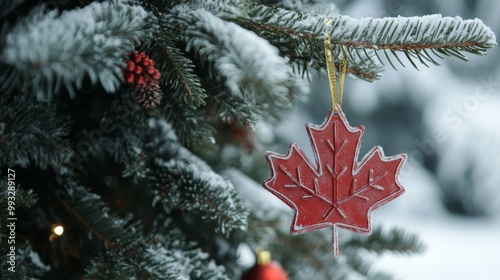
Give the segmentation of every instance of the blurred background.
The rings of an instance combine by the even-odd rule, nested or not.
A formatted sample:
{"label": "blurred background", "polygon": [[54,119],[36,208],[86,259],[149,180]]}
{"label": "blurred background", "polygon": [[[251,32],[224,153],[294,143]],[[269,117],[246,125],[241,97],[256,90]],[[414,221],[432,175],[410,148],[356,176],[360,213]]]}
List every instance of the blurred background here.
{"label": "blurred background", "polygon": [[[401,197],[373,212],[373,222],[387,227],[397,226],[418,234],[427,246],[426,252],[413,256],[388,255],[376,261],[376,267],[392,273],[399,279],[500,279],[497,266],[500,255],[500,75],[500,48],[489,50],[487,56],[469,56],[471,63],[448,57],[439,61],[440,66],[418,64],[418,71],[402,56],[403,67],[394,59],[395,70],[385,61],[386,68],[380,81],[371,83],[351,78],[346,79],[343,110],[352,126],[365,125],[365,130],[360,157],[376,145],[383,146],[386,155],[405,153],[409,156],[400,179],[407,192]],[[354,18],[365,17],[419,16],[439,13],[445,16],[459,16],[465,19],[479,18],[498,35],[500,31],[500,2],[491,0],[358,0],[354,1],[336,1],[341,13]],[[289,143],[295,142],[313,158],[307,135],[304,129],[306,123],[322,124],[331,104],[326,76],[315,76],[311,83],[311,93],[298,104],[296,109],[281,126],[275,135],[276,147],[273,151],[286,153]]]}

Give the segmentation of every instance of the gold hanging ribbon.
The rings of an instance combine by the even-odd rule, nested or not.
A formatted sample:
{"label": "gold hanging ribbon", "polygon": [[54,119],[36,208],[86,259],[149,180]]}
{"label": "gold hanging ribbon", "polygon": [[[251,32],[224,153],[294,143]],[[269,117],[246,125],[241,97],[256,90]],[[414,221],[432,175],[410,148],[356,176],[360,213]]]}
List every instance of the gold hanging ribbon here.
{"label": "gold hanging ribbon", "polygon": [[[338,112],[338,107],[342,106],[343,93],[344,87],[345,76],[347,67],[347,58],[344,50],[344,46],[342,46],[342,56],[340,60],[339,79],[339,85],[337,85],[335,59],[331,50],[331,44],[330,40],[331,38],[328,29],[325,35],[324,44],[326,64],[332,102],[332,107],[334,112]],[[325,21],[325,27],[330,24],[330,20]]]}

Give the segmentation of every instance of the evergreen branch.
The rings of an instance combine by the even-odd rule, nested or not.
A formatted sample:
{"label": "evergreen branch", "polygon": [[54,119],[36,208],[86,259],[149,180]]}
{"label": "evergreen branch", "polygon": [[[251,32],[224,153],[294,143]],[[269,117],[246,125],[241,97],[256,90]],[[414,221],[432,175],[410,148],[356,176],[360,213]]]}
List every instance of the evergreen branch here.
{"label": "evergreen branch", "polygon": [[149,168],[152,172],[149,177],[155,194],[160,197],[165,209],[169,210],[175,208],[185,211],[189,213],[194,212],[206,219],[217,220],[217,227],[222,233],[227,234],[233,229],[241,229],[246,227],[246,218],[248,213],[241,201],[237,192],[229,181],[225,180],[217,174],[204,162],[179,144],[173,130],[166,122],[151,120],[149,126],[149,131],[142,138],[141,152],[150,158]]}
{"label": "evergreen branch", "polygon": [[139,279],[178,279],[181,274],[191,279],[214,280],[228,280],[223,267],[216,265],[208,259],[208,255],[204,253],[193,244],[187,244],[184,240],[183,236],[176,230],[171,230],[168,235],[159,236],[157,235],[146,238],[139,238],[131,243],[119,253],[107,252],[95,258],[87,269],[84,279],[128,279],[132,278]]}
{"label": "evergreen branch", "polygon": [[385,234],[380,226],[374,230],[370,236],[364,237],[356,236],[346,243],[346,247],[363,248],[380,254],[386,251],[388,251],[408,254],[424,252],[425,246],[418,238],[416,234],[410,234],[403,230],[396,228],[390,229],[392,230]]}
{"label": "evergreen branch", "polygon": [[390,50],[396,58],[395,50],[404,52],[412,65],[416,66],[416,60],[425,65],[425,61],[437,63],[427,50],[432,50],[448,56],[454,56],[466,60],[465,52],[476,54],[485,54],[486,49],[496,45],[495,34],[478,19],[470,20],[463,20],[459,18],[442,17],[438,15],[405,18],[401,17],[377,19],[371,18],[353,19],[346,16],[339,16],[331,18],[330,26],[325,25],[326,17],[309,15],[274,7],[269,7],[252,3],[247,6],[245,13],[222,15],[225,20],[234,22],[256,33],[270,42],[280,50],[281,55],[289,57],[291,62],[295,62],[305,68],[309,65],[317,69],[325,67],[322,42],[326,33],[330,32],[332,44],[337,46],[334,53],[339,59],[341,51],[340,46],[344,46],[348,52],[349,64],[347,72],[366,80],[372,80],[380,77],[379,73],[382,69],[381,63],[375,51]]}
{"label": "evergreen branch", "polygon": [[[404,18],[404,17],[378,19],[372,18],[353,19],[346,16],[340,16],[332,19],[330,36],[332,43],[341,45],[351,48],[363,48],[379,50],[403,51],[411,63],[416,67],[412,54],[418,57],[420,62],[425,64],[421,58],[432,61],[432,57],[423,50],[430,49],[435,50],[443,54],[457,57],[464,60],[468,60],[463,52],[481,55],[485,54],[486,49],[496,45],[494,33],[478,19],[470,20],[463,20],[459,17],[452,18],[439,15],[428,15],[430,16]],[[352,25],[358,26],[353,30]]]}
{"label": "evergreen branch", "polygon": [[168,95],[164,97],[164,108],[162,108],[162,113],[172,126],[179,137],[179,139],[185,146],[191,146],[195,143],[201,141],[201,142],[213,139],[213,137],[215,130],[208,121],[204,112],[196,108],[189,106],[185,106],[185,103],[177,103],[173,97]]}
{"label": "evergreen branch", "polygon": [[204,100],[207,96],[204,89],[201,86],[200,78],[194,74],[194,70],[195,66],[191,60],[183,56],[182,51],[176,47],[172,36],[173,30],[168,28],[169,25],[162,20],[157,21],[161,27],[153,38],[153,42],[151,49],[152,57],[156,62],[162,74],[161,81],[165,86],[169,87],[176,99],[193,107],[206,104]]}
{"label": "evergreen branch", "polygon": [[[172,239],[164,239],[170,235],[154,236],[143,238],[133,226],[125,227],[124,221],[109,211],[99,196],[90,192],[83,187],[79,186],[75,178],[68,169],[63,168],[58,170],[56,176],[59,183],[64,186],[64,191],[59,192],[59,198],[64,206],[76,219],[80,223],[111,250],[102,250],[100,256],[87,268],[85,279],[104,279],[129,278],[134,275],[137,279],[174,279],[179,275],[193,275],[201,271],[207,270],[207,274],[199,277],[199,279],[227,279],[224,274],[224,268],[216,266],[208,260],[208,255],[204,254],[198,249],[193,249],[194,243],[189,246],[182,242],[181,234],[172,232]],[[207,277],[211,275],[215,277]]]}
{"label": "evergreen branch", "polygon": [[[298,67],[299,71],[304,72],[308,71],[309,66],[317,70],[326,68],[323,39],[326,32],[325,17],[321,16],[314,16],[273,7],[269,7],[261,5],[249,4],[245,13],[226,17],[224,19],[235,23],[254,32],[267,40],[274,46],[278,48],[281,55],[289,58],[289,61]],[[382,65],[377,58],[376,53],[372,50],[360,53],[347,47],[349,62],[346,72],[365,80],[371,81],[379,78],[382,70]],[[333,44],[333,52],[336,56],[337,66],[340,61],[341,55],[343,52],[341,46]]]}
{"label": "evergreen branch", "polygon": [[[175,239],[170,238],[169,246],[163,247],[159,243],[147,249],[147,253],[141,263],[143,266],[148,267],[148,271],[157,275],[161,279],[167,275],[171,275],[172,279],[177,279],[181,275],[188,275],[189,279],[212,280],[230,280],[225,274],[225,269],[221,266],[216,265],[214,262],[209,260],[208,254],[204,253],[199,249],[194,247],[194,244],[188,244],[184,242],[182,237],[178,234]],[[161,265],[152,266],[148,264],[154,262],[160,263]]]}
{"label": "evergreen branch", "polygon": [[76,220],[108,247],[115,251],[121,250],[121,245],[115,241],[117,240],[124,242],[131,239],[123,229],[124,225],[124,221],[110,213],[109,209],[104,203],[99,195],[90,192],[85,188],[77,184],[77,179],[70,173],[72,172],[64,167],[56,171],[56,177],[60,185],[64,187],[63,191],[56,192],[60,201],[69,213],[76,218]]}
{"label": "evergreen branch", "polygon": [[[196,0],[189,8],[205,9],[226,21],[233,22],[256,33],[261,37],[267,40],[278,49],[281,55],[287,57],[304,72],[311,66],[316,69],[324,69],[325,65],[323,43],[324,35],[329,31],[337,61],[341,56],[342,50],[341,46],[345,47],[349,60],[347,72],[363,79],[371,81],[379,78],[383,66],[376,51],[389,50],[402,64],[395,51],[402,51],[413,66],[417,68],[416,59],[420,63],[425,65],[429,62],[438,65],[435,59],[428,50],[432,50],[432,54],[438,53],[467,60],[464,52],[481,55],[486,53],[486,49],[496,45],[495,34],[478,19],[470,20],[463,20],[459,17],[451,18],[438,15],[406,18],[402,17],[377,19],[371,18],[353,19],[346,16],[338,16],[331,18],[330,25],[326,26],[326,17],[301,13],[254,3],[245,3],[244,12],[232,10],[237,7],[222,8],[213,4],[226,1],[210,1],[205,4]],[[208,57],[213,56],[219,57],[216,52],[207,42],[213,42],[214,38],[201,36],[195,32],[187,35],[188,38],[198,35],[200,42],[196,43],[189,39],[188,44],[196,49],[200,48]],[[216,19],[211,19],[204,25],[215,24]],[[393,63],[388,56],[390,64],[394,67]]]}
{"label": "evergreen branch", "polygon": [[29,94],[25,94],[9,98],[5,98],[0,101],[0,164],[4,165],[13,166],[17,165],[26,166],[33,163],[42,168],[46,168],[49,165],[60,165],[68,161],[72,153],[71,149],[68,142],[65,138],[68,132],[68,123],[58,117],[52,105],[39,102]]}
{"label": "evergreen branch", "polygon": [[166,210],[177,208],[184,212],[193,214],[199,216],[204,220],[217,220],[217,230],[219,230],[224,234],[228,235],[232,229],[238,229],[243,230],[247,224],[247,217],[248,213],[231,183],[212,171],[202,171],[198,166],[188,163],[179,162],[173,160],[166,162],[157,162],[161,168],[162,179],[159,182],[153,179],[155,191],[154,192],[161,200]]}
{"label": "evergreen branch", "polygon": [[187,45],[187,49],[195,52],[203,63],[208,66],[209,75],[225,85],[232,94],[243,97],[253,103],[271,103],[280,108],[288,108],[290,100],[293,96],[303,91],[292,75],[292,70],[283,58],[279,56],[278,50],[263,39],[233,23],[225,21],[205,10],[198,10],[177,16],[183,20],[186,27],[184,35]]}
{"label": "evergreen branch", "polygon": [[229,93],[225,87],[220,88],[220,84],[216,83],[213,83],[214,90],[211,93],[207,101],[207,107],[211,116],[218,116],[225,123],[230,123],[234,121],[241,125],[257,123],[258,116],[264,116],[265,112],[258,110],[256,105],[247,103],[245,99],[236,96]]}
{"label": "evergreen branch", "polygon": [[9,66],[1,62],[0,63],[0,92],[5,93],[4,98],[6,98],[8,94],[12,92],[17,84],[19,83],[20,77],[20,71]]}
{"label": "evergreen branch", "polygon": [[[158,238],[150,238],[146,239],[139,236],[136,240],[131,241],[127,246],[116,252],[110,251],[106,251],[91,261],[91,265],[86,268],[86,273],[83,279],[119,279],[123,278],[144,279],[174,279],[175,274],[171,273],[177,273],[176,266],[179,260],[167,259],[170,252],[165,252],[165,257],[166,263],[161,263],[151,258],[144,262],[142,261],[149,256],[150,247],[154,245]],[[168,272],[162,271],[164,275],[159,275],[157,271],[149,269],[151,266],[157,269],[163,265],[175,271]]]}
{"label": "evergreen branch", "polygon": [[369,274],[372,266],[372,264],[370,263],[364,258],[360,256],[356,253],[347,254],[347,264],[356,272],[365,277],[368,277]]}
{"label": "evergreen branch", "polygon": [[100,82],[106,91],[112,92],[117,89],[122,79],[121,71],[126,53],[131,50],[135,44],[149,35],[147,24],[148,14],[140,7],[108,2],[100,3],[94,2],[86,7],[64,12],[59,16],[55,10],[46,12],[40,8],[34,9],[27,17],[23,19],[11,30],[6,39],[6,45],[0,55],[0,60],[11,68],[18,69],[22,75],[24,86],[28,86],[37,93],[38,98],[45,99],[60,91],[62,86],[73,96],[75,89],[81,89],[84,78],[89,77],[92,84]]}
{"label": "evergreen branch", "polygon": [[[179,209],[188,213],[194,213],[208,220],[216,220],[218,224],[214,227],[227,235],[232,229],[241,229],[245,227],[248,213],[243,205],[237,192],[229,181],[225,180],[217,174],[204,162],[180,144],[171,126],[163,120],[150,119],[148,127],[135,128],[118,126],[119,132],[116,140],[112,138],[102,139],[97,145],[99,150],[104,152],[121,153],[126,152],[128,156],[120,158],[126,165],[141,166],[140,170],[146,172],[146,175],[133,173],[134,169],[128,169],[126,174],[140,179],[147,178],[155,195],[163,204],[165,210],[169,212],[173,209]],[[127,141],[118,141],[124,137]],[[110,150],[106,149],[113,146]]]}

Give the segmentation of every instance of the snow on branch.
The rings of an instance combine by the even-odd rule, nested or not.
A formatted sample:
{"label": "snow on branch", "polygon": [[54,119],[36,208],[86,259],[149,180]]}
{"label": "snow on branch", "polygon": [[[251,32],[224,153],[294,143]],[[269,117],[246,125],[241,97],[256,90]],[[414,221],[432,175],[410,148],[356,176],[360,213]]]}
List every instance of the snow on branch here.
{"label": "snow on branch", "polygon": [[217,230],[228,235],[233,229],[244,230],[247,224],[248,211],[244,206],[240,195],[232,184],[214,171],[206,162],[181,145],[172,126],[163,119],[150,119],[147,127],[116,127],[120,130],[118,139],[109,138],[98,143],[98,149],[104,153],[116,154],[115,150],[127,153],[123,158],[116,158],[128,166],[136,166],[140,168],[128,168],[123,172],[124,176],[132,176],[148,184],[155,198],[154,204],[161,203],[165,211],[169,212],[175,209],[182,210],[185,214],[200,217],[207,221]]}
{"label": "snow on branch", "polygon": [[233,23],[227,22],[205,10],[197,10],[189,14],[192,21],[186,31],[187,49],[196,51],[207,59],[213,62],[213,67],[224,80],[225,85],[236,95],[243,95],[242,88],[263,89],[267,92],[272,91],[277,96],[282,96],[288,94],[288,85],[291,70],[284,58],[280,57],[277,49],[254,33],[244,29]]}
{"label": "snow on branch", "polygon": [[[464,20],[459,17],[452,18],[439,15],[433,15],[420,17],[368,18],[355,19],[345,16],[327,17],[256,4],[249,4],[245,12],[233,15],[222,15],[225,20],[232,21],[245,28],[253,31],[270,42],[277,47],[282,55],[305,68],[309,65],[317,69],[325,66],[322,44],[326,33],[330,33],[332,43],[336,49],[335,53],[338,59],[341,53],[340,45],[345,47],[349,60],[347,72],[366,80],[373,80],[379,78],[382,67],[377,52],[383,50],[402,63],[397,54],[398,51],[402,52],[414,67],[417,61],[425,65],[429,63],[439,65],[434,58],[443,55],[454,56],[466,60],[465,52],[481,55],[485,54],[487,49],[496,45],[494,33],[478,19],[470,20]],[[387,54],[390,63],[395,67]],[[326,25],[328,18],[330,23]]]}
{"label": "snow on branch", "polygon": [[85,7],[63,12],[60,16],[56,10],[46,12],[40,8],[36,8],[25,18],[20,21],[7,35],[5,48],[0,54],[0,61],[20,71],[24,81],[24,86],[29,86],[41,98],[50,98],[53,93],[57,93],[63,86],[74,96],[74,87],[81,88],[84,77],[89,77],[93,85],[100,82],[106,91],[111,92],[115,91],[119,85],[122,78],[121,69],[126,52],[132,50],[133,44],[148,37],[150,32],[147,27],[148,14],[141,6],[131,6],[123,4],[118,1],[99,3],[93,3]]}
{"label": "snow on branch", "polygon": [[169,227],[168,234],[152,234],[146,237],[138,236],[129,242],[120,252],[116,253],[110,250],[99,252],[98,256],[94,258],[86,269],[86,273],[83,279],[120,279],[125,277],[125,279],[188,279],[213,280],[211,279],[229,280],[224,267],[216,264],[207,253],[196,247],[196,243],[192,242],[185,242],[185,236],[176,228]]}
{"label": "snow on branch", "polygon": [[154,192],[162,203],[165,209],[177,208],[186,213],[191,213],[201,217],[204,220],[213,220],[217,222],[217,231],[227,235],[234,229],[245,230],[247,226],[247,220],[248,212],[244,206],[238,193],[230,181],[226,180],[216,173],[212,171],[204,171],[197,165],[174,159],[166,162],[158,161],[161,169],[159,172],[166,178],[171,178],[171,181],[163,180],[156,185]]}
{"label": "snow on branch", "polygon": [[333,18],[330,26],[331,42],[352,48],[364,48],[380,50],[390,50],[397,57],[396,51],[403,51],[410,62],[416,67],[414,60],[417,59],[426,66],[426,61],[434,64],[438,64],[426,50],[432,51],[437,57],[441,54],[455,56],[462,59],[467,60],[463,52],[469,52],[475,54],[482,55],[486,53],[486,49],[496,45],[496,36],[480,19],[464,20],[459,17],[443,17],[439,14],[420,17],[402,17],[377,19],[373,18],[354,19],[344,16]]}
{"label": "snow on branch", "polygon": [[[179,246],[179,248],[170,248],[166,249],[162,244],[155,244],[146,249],[146,253],[142,255],[143,260],[141,260],[140,265],[153,276],[158,277],[155,279],[177,279],[181,278],[190,279],[204,279],[208,280],[212,279],[229,280],[228,276],[225,273],[225,267],[216,265],[214,261],[209,259],[209,255],[207,253],[203,253],[200,249],[194,249],[188,250]],[[171,243],[181,243],[178,239]]]}
{"label": "snow on branch", "polygon": [[[244,13],[232,16],[225,16],[226,19],[254,32],[278,48],[281,55],[288,58],[290,63],[301,72],[307,71],[309,66],[315,69],[325,69],[326,65],[323,40],[327,30],[326,17],[322,15],[313,15],[306,13],[297,12],[275,7],[269,7],[262,5],[250,4]],[[349,52],[349,56],[350,62],[347,68],[347,73],[350,73],[362,79],[371,81],[379,78],[382,68],[382,64],[378,59],[375,51],[368,49],[364,49],[356,52]],[[337,63],[342,53],[341,46],[333,44],[333,53],[336,55]]]}
{"label": "snow on branch", "polygon": [[[165,209],[178,208],[188,213],[196,213],[204,219],[216,220],[218,229],[224,234],[229,234],[232,229],[246,229],[248,212],[244,206],[238,193],[231,183],[213,171],[209,165],[178,143],[172,127],[166,122],[162,120],[150,120],[148,132],[164,136],[160,137],[154,137],[154,142],[146,145],[141,151],[154,158],[150,168],[155,171],[156,176],[151,176],[155,195],[162,203]],[[155,177],[160,177],[159,181]]]}
{"label": "snow on branch", "polygon": [[276,4],[281,7],[286,9],[309,14],[312,15],[319,15],[329,17],[333,17],[339,15],[340,12],[337,6],[333,3],[308,3],[311,1],[295,0],[285,0],[280,3]]}
{"label": "snow on branch", "polygon": [[[70,169],[63,167],[56,171],[56,178],[61,188],[57,190],[59,200],[70,214],[88,231],[90,236],[106,245],[109,250],[97,250],[98,257],[94,259],[86,270],[86,275],[83,279],[94,279],[98,276],[104,275],[106,279],[111,278],[117,278],[125,272],[129,278],[137,279],[141,278],[152,279],[168,278],[172,279],[179,275],[178,273],[198,279],[228,279],[223,267],[215,265],[208,254],[204,253],[193,243],[188,243],[183,241],[181,232],[176,228],[169,228],[169,235],[160,235],[154,234],[147,236],[140,235],[141,227],[138,223],[131,224],[129,218],[123,219],[111,211],[99,195],[93,193],[79,184],[78,180]],[[205,275],[198,274],[203,271]]]}

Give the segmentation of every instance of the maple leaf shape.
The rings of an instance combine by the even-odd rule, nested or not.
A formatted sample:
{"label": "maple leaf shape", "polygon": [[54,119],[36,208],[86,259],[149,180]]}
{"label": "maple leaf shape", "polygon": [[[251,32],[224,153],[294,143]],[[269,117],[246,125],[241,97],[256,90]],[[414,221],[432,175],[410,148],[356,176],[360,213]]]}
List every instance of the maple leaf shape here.
{"label": "maple leaf shape", "polygon": [[371,234],[371,227],[370,212],[401,195],[405,190],[400,184],[397,177],[406,159],[406,154],[386,157],[381,147],[377,146],[370,150],[364,158],[358,164],[357,160],[364,129],[363,125],[356,128],[350,127],[345,117],[339,107],[339,113],[334,113],[332,109],[322,126],[307,124],[306,129],[310,139],[316,160],[316,164],[311,163],[304,153],[296,144],[292,144],[288,152],[284,155],[271,152],[265,153],[272,175],[262,185],[294,210],[294,218],[290,230],[291,234],[298,234],[315,230],[326,227],[332,227],[332,244],[334,255],[338,256],[337,233],[337,227],[343,228],[366,234]]}

